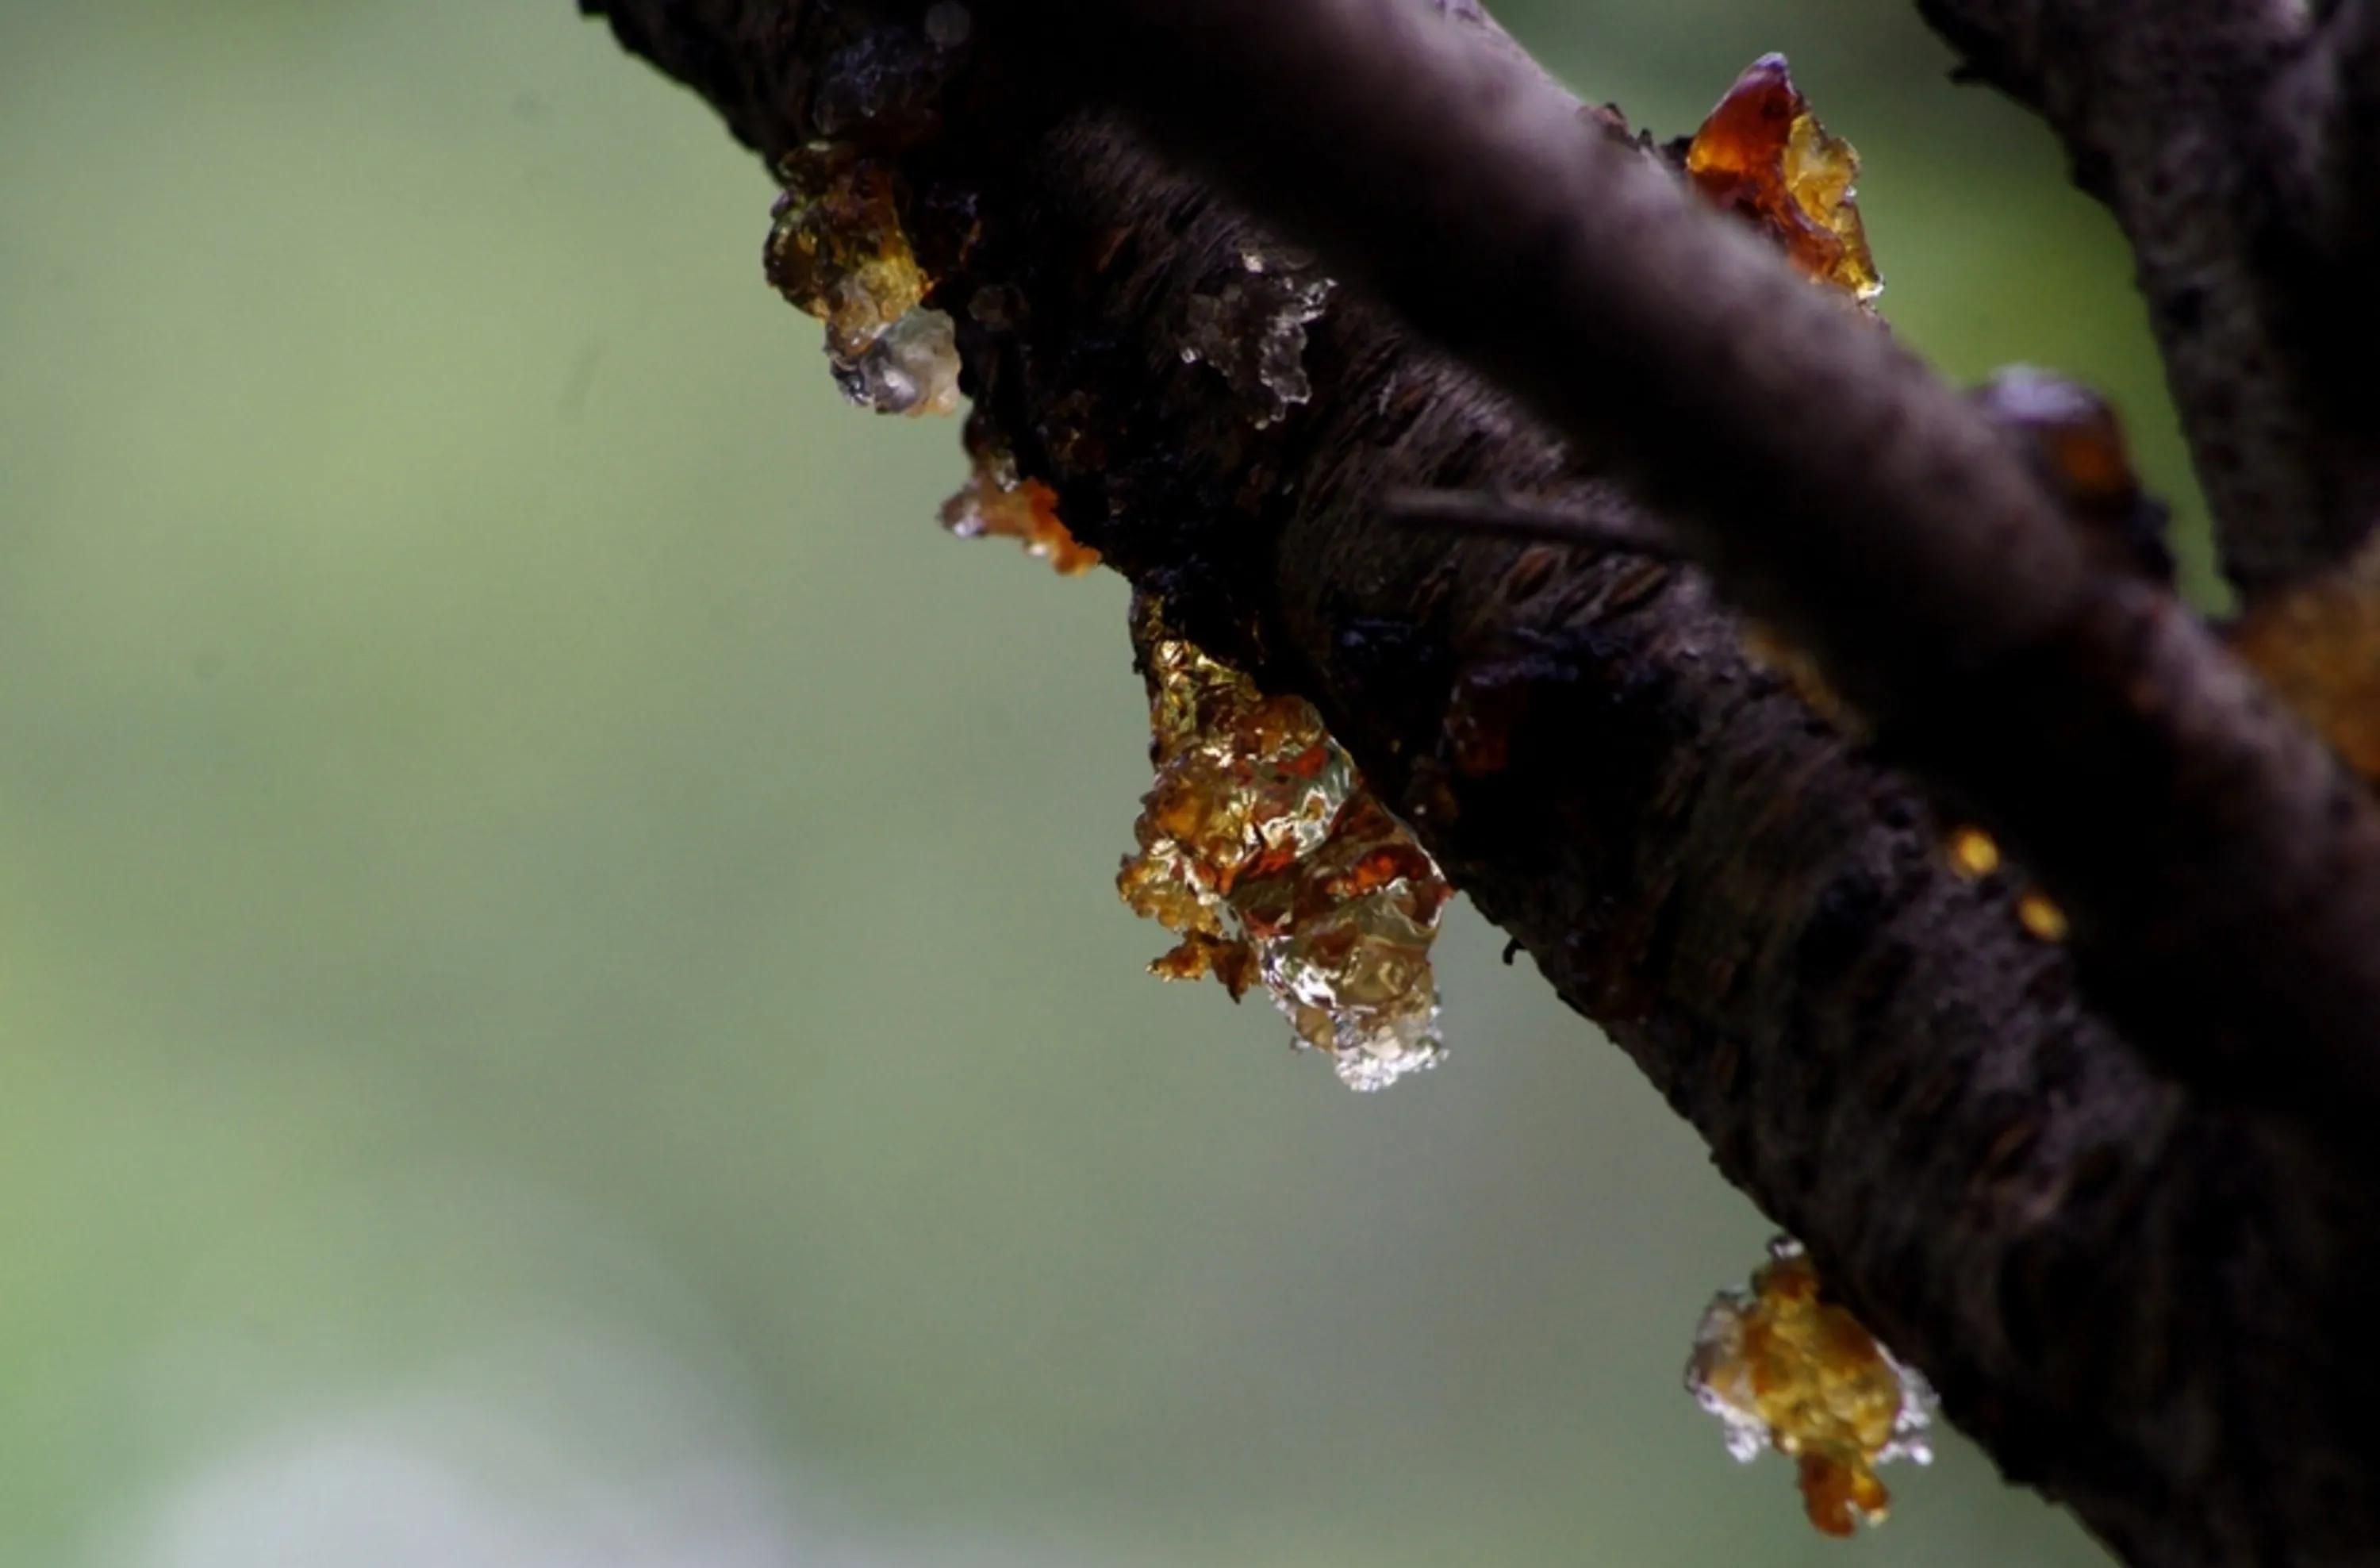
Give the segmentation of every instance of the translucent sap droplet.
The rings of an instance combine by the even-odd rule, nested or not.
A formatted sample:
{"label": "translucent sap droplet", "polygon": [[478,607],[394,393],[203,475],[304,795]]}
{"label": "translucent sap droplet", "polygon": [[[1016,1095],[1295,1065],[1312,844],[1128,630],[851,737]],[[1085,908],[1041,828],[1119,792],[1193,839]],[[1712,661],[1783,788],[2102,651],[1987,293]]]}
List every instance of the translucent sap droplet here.
{"label": "translucent sap droplet", "polygon": [[1938,1410],[1938,1397],[1919,1369],[1898,1360],[1886,1346],[1878,1348],[1901,1382],[1903,1398],[1893,1423],[1891,1439],[1877,1453],[1877,1462],[1902,1459],[1922,1466],[1930,1465],[1934,1456],[1927,1433]]}
{"label": "translucent sap droplet", "polygon": [[1437,1032],[1438,1008],[1433,1004],[1427,1017],[1412,1023],[1401,1020],[1355,1044],[1342,1045],[1332,1051],[1333,1070],[1343,1084],[1356,1092],[1374,1092],[1387,1088],[1414,1074],[1433,1069],[1444,1060],[1446,1052]]}
{"label": "translucent sap droplet", "polygon": [[915,415],[951,413],[957,405],[960,363],[953,320],[944,311],[914,308],[870,340],[855,358],[834,357],[833,367],[836,383],[852,401],[880,413]]}
{"label": "translucent sap droplet", "polygon": [[1313,272],[1295,254],[1246,249],[1239,257],[1240,273],[1187,299],[1180,354],[1184,363],[1211,363],[1249,407],[1252,420],[1259,430],[1279,422],[1290,407],[1311,400],[1312,387],[1302,364],[1308,325],[1321,316],[1337,286],[1334,279]]}

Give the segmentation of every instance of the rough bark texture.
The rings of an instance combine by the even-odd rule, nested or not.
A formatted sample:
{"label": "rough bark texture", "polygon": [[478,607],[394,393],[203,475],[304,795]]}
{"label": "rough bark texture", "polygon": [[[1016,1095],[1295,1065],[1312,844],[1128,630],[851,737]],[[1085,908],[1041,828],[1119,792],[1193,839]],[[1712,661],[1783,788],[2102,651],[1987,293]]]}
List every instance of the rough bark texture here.
{"label": "rough bark texture", "polygon": [[[2040,109],[2066,144],[2078,186],[2107,202],[2127,236],[2203,485],[2216,514],[2224,566],[2249,597],[2347,557],[2380,518],[2380,420],[2370,390],[2374,251],[2343,240],[2342,195],[2361,188],[2353,219],[2364,220],[2375,178],[2367,140],[2360,177],[2347,183],[2348,163],[2374,132],[2371,69],[2379,55],[2368,0],[2350,0],[2320,27],[2297,0],[1918,0],[1920,10],[1966,57],[1971,74]],[[2308,101],[2337,105],[2336,118]]]}
{"label": "rough bark texture", "polygon": [[[885,133],[908,178],[919,243],[939,261],[981,414],[1060,494],[1069,521],[1204,643],[1316,701],[1385,797],[1402,804],[1461,887],[1524,945],[1562,996],[1607,1029],[1708,1141],[1721,1170],[1808,1246],[1834,1289],[1940,1388],[1948,1413],[2017,1478],[2056,1495],[2136,1562],[2369,1562],[2380,1548],[2380,1381],[2362,1338],[2380,1318],[2380,1284],[2360,1251],[2375,1199],[2369,1161],[2289,1121],[2156,1077],[2081,997],[2067,954],[2022,932],[2006,877],[1970,884],[1942,868],[1937,816],[1913,784],[1851,747],[1743,652],[1740,628],[1697,571],[1640,557],[1433,537],[1376,519],[1375,497],[1398,485],[1485,486],[1609,500],[1610,451],[1561,442],[1361,295],[1342,295],[1305,346],[1312,403],[1261,429],[1223,375],[1178,353],[1190,298],[1218,290],[1270,236],[982,28],[967,73],[945,88],[939,134]],[[918,6],[786,0],[586,0],[634,48],[702,93],[745,141],[772,157],[817,132],[821,103],[901,57]],[[1449,721],[1499,733],[1503,764],[1467,770]],[[2152,611],[2132,624],[2155,662],[2163,621]]]}
{"label": "rough bark texture", "polygon": [[1069,24],[1035,42],[1063,80],[1105,82],[1186,157],[1212,166],[1413,322],[1487,371],[1688,533],[1726,594],[1791,629],[1877,721],[1886,745],[2005,838],[2073,916],[2074,942],[2094,998],[2160,1064],[2240,1094],[2286,1092],[2305,1111],[2380,1117],[2380,820],[2361,784],[2237,666],[2173,597],[2102,565],[1984,413],[1733,225],[1688,200],[1657,164],[1582,120],[1576,101],[1506,51],[1419,6],[1370,0],[1108,0],[1097,26],[1047,3],[1014,8]]}

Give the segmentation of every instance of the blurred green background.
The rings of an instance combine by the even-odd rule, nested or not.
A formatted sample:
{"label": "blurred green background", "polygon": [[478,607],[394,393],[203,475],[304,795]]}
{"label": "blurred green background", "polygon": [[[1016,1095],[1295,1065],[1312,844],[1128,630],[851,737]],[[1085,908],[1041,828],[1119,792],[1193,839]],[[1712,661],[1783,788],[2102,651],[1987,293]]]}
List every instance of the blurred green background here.
{"label": "blurred green background", "polygon": [[[1109,891],[1147,772],[1118,580],[1061,581],[1009,547],[953,542],[930,519],[963,471],[953,424],[879,421],[838,404],[808,322],[759,283],[770,188],[708,115],[556,0],[42,5],[0,4],[0,1564],[182,1568],[1052,1564],[1268,1565],[2099,1562],[2082,1533],[1951,1439],[1932,1471],[1897,1470],[1895,1520],[1848,1547],[1808,1534],[1781,1460],[1739,1469],[1678,1378],[1704,1300],[1754,1266],[1768,1229],[1630,1069],[1463,908],[1441,944],[1451,1063],[1382,1097],[1350,1096],[1266,1008],[1141,975],[1162,944]],[[1947,57],[1895,0],[1540,4],[1508,17],[1586,95],[1682,131],[1759,51],[1786,49],[1828,120],[1865,152],[1864,201],[1898,331],[1961,378],[2021,358],[2078,370],[2119,398],[2159,483],[2188,489],[2119,248],[2023,116],[1941,79]]]}

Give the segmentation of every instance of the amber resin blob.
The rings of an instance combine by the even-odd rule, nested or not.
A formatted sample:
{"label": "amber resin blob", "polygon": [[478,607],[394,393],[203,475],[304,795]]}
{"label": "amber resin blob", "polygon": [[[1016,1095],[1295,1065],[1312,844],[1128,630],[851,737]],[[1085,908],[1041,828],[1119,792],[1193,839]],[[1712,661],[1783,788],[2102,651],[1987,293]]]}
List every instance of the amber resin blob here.
{"label": "amber resin blob", "polygon": [[1685,1382],[1700,1403],[1725,1423],[1730,1453],[1747,1463],[1767,1448],[1794,1457],[1808,1519],[1820,1531],[1840,1537],[1884,1518],[1889,1498],[1875,1468],[1890,1460],[1931,1461],[1923,1435],[1932,1420],[1933,1396],[1916,1371],[1900,1365],[1845,1308],[1823,1298],[1814,1268],[1799,1245],[1782,1237],[1770,1245],[1771,1260],[1754,1274],[1748,1291],[1721,1293],[1711,1304],[1697,1332]]}
{"label": "amber resin blob", "polygon": [[1181,938],[1150,969],[1166,979],[1215,976],[1236,999],[1260,983],[1291,1022],[1298,1043],[1328,1054],[1342,1080],[1361,1091],[1381,1088],[1441,1059],[1430,950],[1451,888],[1433,859],[1365,787],[1353,764],[1304,699],[1262,694],[1247,677],[1167,628],[1158,605],[1145,598],[1135,606],[1135,640],[1150,684],[1154,783],[1135,826],[1136,850],[1125,858],[1117,883],[1125,903]]}
{"label": "amber resin blob", "polygon": [[1770,236],[1806,276],[1840,288],[1865,306],[1883,287],[1869,249],[1854,195],[1859,157],[1850,143],[1826,131],[1792,81],[1784,56],[1771,53],[1755,61],[1742,73],[1692,139],[1685,155],[1685,170],[1695,188],[1715,205],[1738,213]]}
{"label": "amber resin blob", "polygon": [[1022,475],[1012,451],[978,408],[965,422],[965,442],[970,462],[969,479],[940,509],[943,527],[961,538],[1005,537],[1016,539],[1029,555],[1047,561],[1062,577],[1087,571],[1100,561],[1099,552],[1078,541],[1061,519],[1055,490],[1042,480]]}

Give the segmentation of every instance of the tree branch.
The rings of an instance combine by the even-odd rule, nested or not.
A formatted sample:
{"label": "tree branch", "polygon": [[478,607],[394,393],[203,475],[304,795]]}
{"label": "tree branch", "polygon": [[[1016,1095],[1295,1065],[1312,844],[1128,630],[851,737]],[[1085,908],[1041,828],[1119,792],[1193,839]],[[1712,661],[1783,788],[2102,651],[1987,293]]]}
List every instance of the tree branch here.
{"label": "tree branch", "polygon": [[2372,286],[2380,271],[2380,6],[2366,0],[2338,4],[2295,60],[2280,73],[2266,107],[2276,122],[2291,129],[2277,183],[2287,191],[2302,245],[2328,276],[2344,282],[2324,304],[2335,312],[2326,339],[2336,360],[2335,374],[2355,394],[2370,372],[2370,357],[2380,345],[2380,290]]}
{"label": "tree branch", "polygon": [[[2133,249],[2140,283],[2231,578],[2249,597],[2347,559],[2380,519],[2380,422],[2370,413],[2370,356],[2380,347],[2368,254],[2359,262],[2325,243],[2330,213],[2373,201],[2375,165],[2345,159],[2326,111],[2351,96],[2328,87],[2349,49],[2317,46],[2300,0],[2189,0],[2152,6],[2131,0],[1918,0],[1920,11],[1966,59],[1966,72],[2039,109],[2065,143],[2078,185],[2108,204]],[[2365,0],[2350,0],[2328,29],[2351,33]]]}
{"label": "tree branch", "polygon": [[1730,594],[1817,649],[1836,683],[1876,716],[1884,739],[2000,833],[2072,914],[2086,978],[2133,1037],[2192,1076],[2216,1073],[2240,1088],[2275,1064],[2308,1104],[2380,1115],[2380,822],[2362,788],[2168,596],[2132,579],[2095,573],[2078,533],[1981,411],[1734,225],[1690,201],[1659,168],[1581,118],[1576,102],[1527,66],[1397,0],[1110,0],[1098,25],[1048,0],[1014,8],[1049,25],[1038,44],[1072,79],[1100,81],[1161,128],[1177,153],[1209,163],[1425,330],[1522,394],[1582,450],[1597,451],[1679,524]]}
{"label": "tree branch", "polygon": [[[1723,1171],[1805,1243],[1845,1299],[1937,1381],[1952,1417],[2138,1562],[2348,1561],[2380,1538],[2380,1376],[2359,1351],[2380,1304],[2363,1252],[2373,1168],[2301,1127],[2154,1079],[2078,995],[2066,956],[2019,929],[2005,880],[1962,882],[1941,863],[1937,819],[1909,784],[1852,750],[1742,653],[1740,632],[1697,574],[1639,557],[1434,537],[1379,517],[1379,496],[1410,485],[1609,496],[1612,441],[1561,443],[1352,290],[1307,330],[1311,403],[1261,427],[1226,378],[1178,353],[1190,308],[1279,244],[1084,99],[1080,69],[978,25],[978,59],[938,100],[939,134],[883,131],[959,329],[979,416],[1057,490],[1075,529],[1216,650],[1317,701],[1382,796],[1400,804],[1474,902],[1522,941],[1565,998],[1601,1022],[1709,1142]],[[2078,669],[2101,695],[2111,665],[2183,707],[2117,715],[2122,735],[2162,736],[2188,755],[2271,729],[2239,676],[2169,611],[2088,573],[1999,447],[1905,361],[1775,286],[1763,260],[1724,241],[1712,252],[1742,293],[1632,286],[1631,309],[1733,308],[1734,334],[1694,325],[1682,342],[1702,370],[1790,384],[1773,356],[1811,345],[1897,437],[1821,448],[1879,474],[1820,473],[1781,522],[1825,566],[1741,541],[1780,513],[1753,466],[1797,460],[1779,431],[1679,433],[1694,391],[1643,328],[1598,327],[1594,350],[1527,381],[1549,407],[1650,433],[1654,461],[1735,470],[1658,491],[1694,504],[1663,526],[1703,547],[1817,627],[1851,668],[1915,647],[1987,735],[2016,733],[2030,701],[2070,726],[2107,716],[2057,688]],[[773,157],[818,132],[820,99],[914,50],[916,5],[825,0],[581,0],[716,104],[740,137]],[[1523,192],[1540,220],[1515,255],[1491,254],[1494,347],[1597,309],[1569,271],[1588,261],[1562,201]],[[2167,752],[2107,758],[2102,736],[2041,729],[2001,768],[2058,778],[2079,747],[2152,791],[2131,803],[2144,824],[2106,820],[2118,784],[2076,781],[2126,864],[2166,831]],[[1426,91],[1362,131],[1417,157],[1409,128],[1551,133],[1543,101],[1478,69],[1469,93]],[[1534,147],[1528,170],[1596,208],[1617,188],[1673,258],[1702,256],[1700,235],[1602,152]],[[2001,553],[1957,540],[1884,541],[1882,568],[1835,508],[1975,503]],[[1910,749],[1973,767],[1973,745],[1917,725]],[[1936,578],[1941,551],[1988,578],[1978,604]],[[1905,726],[1914,693],[1889,676],[1862,693]],[[2071,628],[2107,612],[2142,645],[2102,647]],[[1925,574],[1925,615],[1896,604],[1890,569]],[[1505,762],[1484,767],[1451,735],[1487,727]],[[2045,596],[2030,604],[1993,586],[2010,559]],[[1325,170],[1350,152],[1306,138],[1280,141]],[[1633,230],[1594,213],[1594,245],[1632,246]],[[2197,875],[2239,876],[2242,866],[2190,855]],[[2230,760],[2254,784],[2274,763],[2261,752]],[[1475,168],[1481,205],[1513,181]],[[2264,830],[2221,823],[2232,854]],[[2233,797],[2218,767],[2199,807]],[[2095,910],[2143,895],[2101,889]]]}

